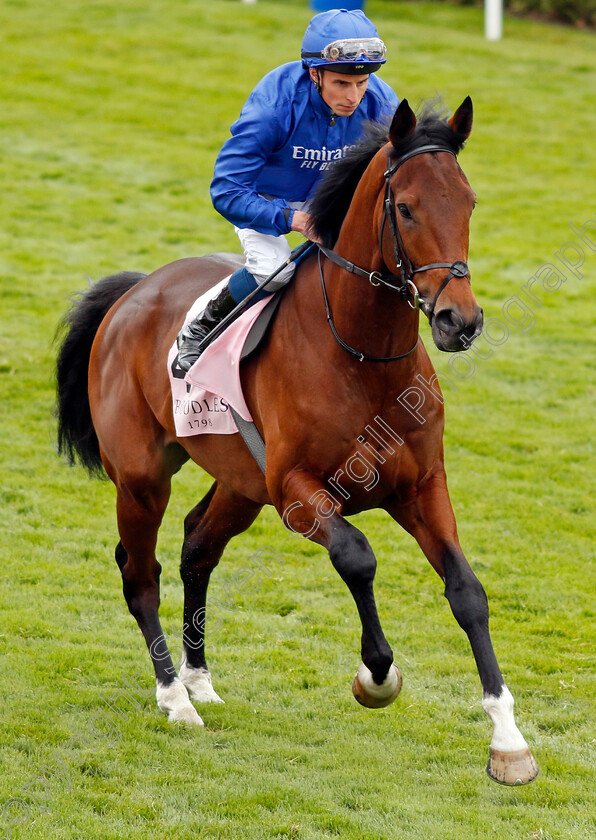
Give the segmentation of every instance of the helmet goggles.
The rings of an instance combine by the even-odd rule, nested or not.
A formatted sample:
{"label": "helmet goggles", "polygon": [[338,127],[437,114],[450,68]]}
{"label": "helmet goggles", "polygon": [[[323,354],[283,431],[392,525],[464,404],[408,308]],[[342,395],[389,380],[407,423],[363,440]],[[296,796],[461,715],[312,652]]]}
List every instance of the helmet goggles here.
{"label": "helmet goggles", "polygon": [[333,63],[346,62],[353,62],[363,58],[371,62],[382,62],[386,59],[387,50],[383,41],[378,38],[364,38],[342,39],[334,41],[319,52],[302,52],[302,58],[319,58]]}

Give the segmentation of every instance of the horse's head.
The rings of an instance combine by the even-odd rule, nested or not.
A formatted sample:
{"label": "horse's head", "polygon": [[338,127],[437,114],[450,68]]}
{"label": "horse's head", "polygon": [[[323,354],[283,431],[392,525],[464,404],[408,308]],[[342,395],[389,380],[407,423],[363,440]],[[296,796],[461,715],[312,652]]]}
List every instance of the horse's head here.
{"label": "horse's head", "polygon": [[472,292],[468,267],[469,221],[475,202],[475,195],[455,157],[472,131],[472,102],[468,96],[448,122],[433,115],[423,116],[418,122],[406,99],[402,101],[396,111],[389,132],[385,198],[378,222],[382,258],[393,275],[400,277],[429,319],[435,344],[441,350],[454,352],[463,349],[482,332],[483,314]]}

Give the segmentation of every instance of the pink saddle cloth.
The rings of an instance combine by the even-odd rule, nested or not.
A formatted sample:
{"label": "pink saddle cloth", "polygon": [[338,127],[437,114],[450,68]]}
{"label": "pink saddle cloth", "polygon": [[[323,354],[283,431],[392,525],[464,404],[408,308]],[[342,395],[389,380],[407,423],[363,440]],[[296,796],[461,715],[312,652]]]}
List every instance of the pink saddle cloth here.
{"label": "pink saddle cloth", "polygon": [[[230,405],[246,421],[252,420],[242,392],[240,377],[240,358],[247,337],[260,312],[269,301],[269,296],[247,309],[217,338],[207,348],[183,379],[174,376],[173,368],[177,353],[175,342],[168,353],[168,371],[171,385],[173,414],[177,436],[182,437],[205,433],[214,434],[235,434],[238,430],[230,409]],[[186,324],[204,309],[206,301],[215,294],[212,290],[195,302],[187,314],[184,323]]]}

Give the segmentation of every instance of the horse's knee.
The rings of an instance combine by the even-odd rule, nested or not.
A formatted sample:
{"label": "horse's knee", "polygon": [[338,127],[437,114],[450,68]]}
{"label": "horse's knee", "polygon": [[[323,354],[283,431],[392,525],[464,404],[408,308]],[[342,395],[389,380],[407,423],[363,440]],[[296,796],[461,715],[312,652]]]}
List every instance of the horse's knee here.
{"label": "horse's knee", "polygon": [[159,589],[159,583],[161,571],[161,566],[155,559],[149,570],[143,570],[142,574],[128,564],[128,558],[123,548],[121,553],[116,549],[116,558],[122,574],[123,593],[130,612],[137,620],[159,609],[160,600]]}
{"label": "horse's knee", "polygon": [[335,534],[329,547],[329,556],[334,567],[350,589],[368,584],[372,582],[376,573],[377,561],[370,545],[364,535],[354,528],[345,523],[348,527],[342,528]]}
{"label": "horse's knee", "polygon": [[202,559],[194,560],[190,558],[184,558],[180,565],[180,575],[183,585],[192,589],[206,585],[213,570],[219,562],[219,557],[209,561]]}
{"label": "horse's knee", "polygon": [[158,612],[160,602],[159,589],[157,584],[145,586],[140,588],[130,581],[123,580],[123,592],[129,610],[131,614],[137,621],[141,621]]}
{"label": "horse's knee", "polygon": [[190,586],[199,584],[208,578],[214,568],[218,565],[222,552],[207,541],[201,540],[196,534],[186,539],[182,551],[180,567],[180,575],[184,584]]}

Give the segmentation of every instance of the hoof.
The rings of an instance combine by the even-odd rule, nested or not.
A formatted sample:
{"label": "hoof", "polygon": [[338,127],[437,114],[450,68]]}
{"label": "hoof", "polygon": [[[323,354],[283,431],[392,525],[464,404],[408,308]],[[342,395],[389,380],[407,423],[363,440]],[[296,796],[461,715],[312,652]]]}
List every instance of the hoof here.
{"label": "hoof", "polygon": [[191,698],[199,702],[225,703],[214,690],[212,684],[211,676],[209,672],[206,668],[193,668],[184,663],[180,668],[179,677],[183,684],[186,688]]}
{"label": "hoof", "polygon": [[360,704],[368,708],[381,708],[390,705],[396,698],[400,692],[402,685],[402,676],[398,667],[394,663],[390,668],[389,672],[382,684],[376,684],[373,679],[371,671],[362,663],[352,683],[352,693]]}
{"label": "hoof", "polygon": [[195,726],[204,726],[204,723],[202,719],[198,714],[194,707],[189,702],[188,706],[170,711],[168,714],[168,720],[171,722],[183,723]]}
{"label": "hoof", "polygon": [[504,752],[494,749],[490,749],[490,756],[487,766],[487,773],[490,778],[500,784],[512,786],[524,785],[531,782],[537,777],[539,770],[538,766],[529,749],[525,749],[513,752]]}
{"label": "hoof", "polygon": [[173,683],[166,687],[163,686],[158,683],[156,693],[158,706],[163,713],[167,714],[170,722],[176,722],[199,726],[204,726],[203,721],[191,703],[186,689],[179,679],[175,679]]}

